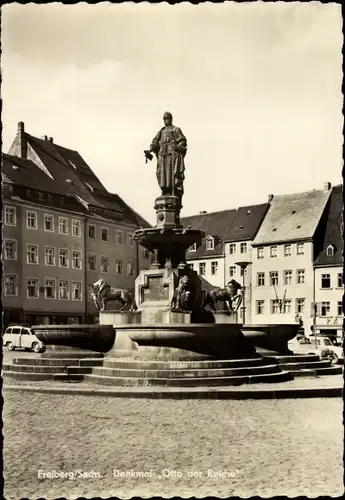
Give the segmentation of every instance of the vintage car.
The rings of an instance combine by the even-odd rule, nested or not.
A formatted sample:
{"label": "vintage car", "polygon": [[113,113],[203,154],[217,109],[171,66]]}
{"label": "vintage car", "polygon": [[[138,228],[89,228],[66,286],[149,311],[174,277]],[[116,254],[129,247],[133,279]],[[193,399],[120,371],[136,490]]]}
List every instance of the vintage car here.
{"label": "vintage car", "polygon": [[328,349],[332,351],[333,352],[332,357],[332,361],[335,363],[340,362],[344,363],[344,354],[343,347],[341,346],[334,345],[330,339],[326,336],[317,336],[315,341],[315,337],[311,337],[307,340],[310,340],[312,345],[316,345],[322,349]]}
{"label": "vintage car", "polygon": [[37,353],[45,351],[45,344],[39,340],[29,327],[19,326],[9,326],[5,331],[3,335],[3,346],[7,347],[8,351],[13,351],[14,349],[19,348],[31,351],[31,350]]}

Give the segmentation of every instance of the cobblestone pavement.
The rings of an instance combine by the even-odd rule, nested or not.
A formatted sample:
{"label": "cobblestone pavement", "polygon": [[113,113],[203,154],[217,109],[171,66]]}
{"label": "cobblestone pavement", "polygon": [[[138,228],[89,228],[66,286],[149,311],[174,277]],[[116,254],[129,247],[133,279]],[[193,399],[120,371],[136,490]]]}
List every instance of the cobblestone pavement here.
{"label": "cobblestone pavement", "polygon": [[[95,496],[129,498],[136,495],[146,497],[157,495],[166,496],[204,497],[210,495],[221,497],[236,495],[244,497],[256,495],[267,497],[279,495],[315,497],[321,495],[337,496],[343,494],[343,452],[342,399],[323,399],[260,401],[139,400],[16,392],[4,390],[4,458],[5,498],[9,500],[25,497],[32,499],[43,497],[48,499],[85,497],[90,498]],[[114,477],[114,469],[123,472],[146,473],[147,477]],[[43,477],[44,473],[59,473],[74,474],[75,479]]]}

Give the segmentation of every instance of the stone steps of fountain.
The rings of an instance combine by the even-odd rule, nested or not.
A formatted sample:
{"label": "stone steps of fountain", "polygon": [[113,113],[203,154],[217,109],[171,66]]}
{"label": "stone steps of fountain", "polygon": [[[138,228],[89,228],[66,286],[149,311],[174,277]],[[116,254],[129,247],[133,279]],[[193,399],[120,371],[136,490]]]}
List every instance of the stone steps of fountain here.
{"label": "stone steps of fountain", "polygon": [[24,373],[47,373],[51,374],[58,373],[65,373],[67,372],[73,374],[83,374],[92,373],[93,367],[91,366],[83,366],[63,365],[65,366],[57,365],[37,365],[33,364],[29,365],[19,364],[4,364],[2,368],[4,374],[9,372]]}
{"label": "stone steps of fountain", "polygon": [[97,384],[127,387],[167,386],[184,387],[193,387],[202,386],[206,387],[217,386],[226,386],[267,382],[265,383],[288,381],[294,378],[289,372],[283,371],[275,373],[271,373],[222,377],[210,377],[172,378],[153,378],[121,377],[98,375],[91,374],[84,376],[84,381]]}
{"label": "stone steps of fountain", "polygon": [[126,359],[127,358],[119,359],[105,358],[102,366],[105,368],[130,369],[145,370],[166,370],[189,369],[193,369],[197,370],[200,369],[233,368],[262,366],[273,363],[269,360],[259,357],[258,358],[223,360],[202,360],[196,361],[192,360],[184,361],[161,361]]}
{"label": "stone steps of fountain", "polygon": [[195,369],[181,369],[159,370],[134,369],[118,368],[96,367],[92,369],[92,374],[96,376],[100,375],[109,377],[136,378],[174,379],[189,378],[210,378],[236,376],[242,376],[261,374],[266,374],[276,373],[281,371],[277,365],[273,364],[274,365],[251,366],[236,368]]}
{"label": "stone steps of fountain", "polygon": [[42,357],[37,358],[14,358],[12,361],[14,365],[26,365],[49,366],[102,366],[105,358],[86,358],[82,359],[78,358],[54,358],[52,357],[48,358]]}
{"label": "stone steps of fountain", "polygon": [[266,354],[265,357],[267,359],[274,360],[275,362],[280,364],[285,363],[298,363],[307,362],[307,363],[315,361],[320,361],[320,357],[318,355],[314,354],[309,354],[303,355],[299,354],[285,355],[273,355]]}
{"label": "stone steps of fountain", "polygon": [[301,362],[297,361],[285,363],[278,363],[281,369],[291,371],[291,370],[312,369],[325,368],[331,366],[331,361],[327,359],[323,360],[314,361],[306,362]]}

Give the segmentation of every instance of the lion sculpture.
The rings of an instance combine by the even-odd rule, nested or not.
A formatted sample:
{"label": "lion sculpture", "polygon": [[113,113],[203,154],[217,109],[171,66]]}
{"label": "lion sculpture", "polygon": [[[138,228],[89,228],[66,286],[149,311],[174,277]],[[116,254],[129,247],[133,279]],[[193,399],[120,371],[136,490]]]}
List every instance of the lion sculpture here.
{"label": "lion sculpture", "polygon": [[123,311],[128,304],[130,311],[136,311],[137,307],[136,303],[131,293],[127,289],[117,288],[111,287],[108,282],[100,277],[90,288],[91,288],[93,298],[96,308],[101,311],[105,311],[107,302],[110,301],[117,301],[121,303],[122,307],[119,311]]}
{"label": "lion sculpture", "polygon": [[207,293],[203,305],[204,309],[208,304],[215,312],[217,309],[217,302],[224,302],[227,306],[229,311],[233,312],[237,312],[242,302],[242,295],[240,291],[242,288],[240,284],[234,280],[230,280],[225,287],[225,288],[213,290]]}

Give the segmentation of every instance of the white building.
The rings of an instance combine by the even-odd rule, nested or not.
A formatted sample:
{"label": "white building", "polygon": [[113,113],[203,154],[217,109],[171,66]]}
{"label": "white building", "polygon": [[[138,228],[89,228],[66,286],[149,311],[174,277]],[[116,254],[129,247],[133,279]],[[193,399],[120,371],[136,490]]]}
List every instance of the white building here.
{"label": "white building", "polygon": [[331,187],[328,182],[323,190],[313,191],[290,195],[280,195],[273,198],[268,212],[253,243],[252,264],[253,285],[252,290],[252,324],[277,324],[298,322],[302,319],[306,332],[310,331],[312,320],[311,312],[314,292],[314,277],[313,266],[317,247],[324,236],[325,216],[331,192]]}
{"label": "white building", "polygon": [[315,315],[312,319],[317,333],[324,334],[334,337],[343,338],[343,315],[342,302],[344,293],[343,276],[343,261],[342,254],[343,250],[342,225],[341,217],[343,206],[343,193],[342,186],[335,186],[332,191],[328,213],[325,234],[320,250],[316,256],[314,268],[314,276],[315,290],[314,288]]}

